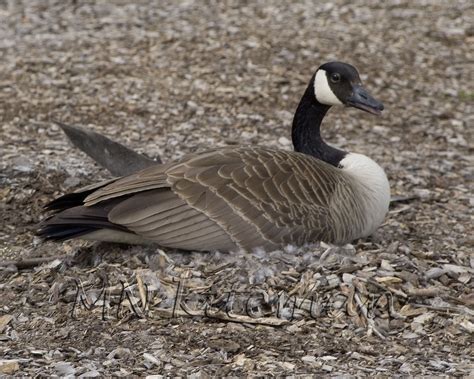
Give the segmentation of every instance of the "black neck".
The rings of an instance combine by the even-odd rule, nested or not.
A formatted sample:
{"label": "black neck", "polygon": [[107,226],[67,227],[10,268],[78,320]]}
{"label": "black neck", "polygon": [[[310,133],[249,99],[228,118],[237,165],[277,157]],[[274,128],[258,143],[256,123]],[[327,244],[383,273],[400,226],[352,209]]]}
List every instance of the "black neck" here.
{"label": "black neck", "polygon": [[330,106],[319,103],[315,98],[314,89],[314,77],[313,77],[299,104],[294,117],[292,129],[292,139],[295,151],[310,155],[322,160],[332,165],[337,167],[340,161],[348,154],[325,143],[320,134],[320,126]]}

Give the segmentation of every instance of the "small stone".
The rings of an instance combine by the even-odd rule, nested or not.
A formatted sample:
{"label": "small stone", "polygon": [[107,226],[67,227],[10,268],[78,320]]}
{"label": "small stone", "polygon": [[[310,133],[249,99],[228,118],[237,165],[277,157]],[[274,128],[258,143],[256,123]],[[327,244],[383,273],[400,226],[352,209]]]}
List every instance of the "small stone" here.
{"label": "small stone", "polygon": [[45,350],[31,350],[31,354],[38,356],[39,356],[43,355],[47,353]]}
{"label": "small stone", "polygon": [[321,360],[326,361],[330,361],[337,360],[337,357],[328,355],[329,356],[324,356],[320,357]]}
{"label": "small stone", "polygon": [[73,177],[69,177],[64,181],[63,186],[66,188],[64,189],[69,189],[69,188],[78,186],[81,182],[81,180],[77,177],[71,176]]}
{"label": "small stone", "polygon": [[237,352],[240,348],[239,344],[231,340],[223,339],[210,340],[208,346],[212,348],[222,350],[228,352],[233,353]]}
{"label": "small stone", "polygon": [[401,365],[403,366],[400,366],[399,371],[405,373],[410,373],[412,370],[412,368],[410,364],[406,362]]}
{"label": "small stone", "polygon": [[464,273],[459,276],[457,280],[462,283],[464,284],[468,284],[471,280],[471,275],[467,273]]}
{"label": "small stone", "polygon": [[13,318],[13,316],[9,315],[4,315],[0,317],[0,333],[4,333],[3,332],[7,326]]}
{"label": "small stone", "polygon": [[59,362],[55,364],[54,367],[57,373],[61,376],[70,376],[75,374],[76,370],[70,363],[66,362]]}
{"label": "small stone", "polygon": [[0,360],[0,372],[1,374],[10,375],[14,374],[15,372],[19,370],[19,365],[18,360]]}
{"label": "small stone", "polygon": [[316,360],[315,356],[311,356],[307,355],[309,356],[304,356],[300,359],[304,362],[307,363],[315,363],[316,361]]}
{"label": "small stone", "polygon": [[327,372],[331,372],[333,370],[333,366],[325,365],[324,365],[320,368],[323,370]]}
{"label": "small stone", "polygon": [[344,283],[346,283],[351,284],[353,280],[355,277],[356,276],[348,273],[344,273],[342,277]]}
{"label": "small stone", "polygon": [[425,276],[428,279],[436,279],[443,275],[443,274],[447,271],[443,269],[438,267],[434,267],[426,271]]}
{"label": "small stone", "polygon": [[107,356],[108,359],[120,359],[127,356],[128,355],[132,354],[131,353],[130,349],[120,347],[115,349],[110,353]]}
{"label": "small stone", "polygon": [[152,363],[153,365],[160,366],[161,364],[161,362],[155,357],[151,354],[147,353],[144,353],[143,356],[144,359],[148,362]]}
{"label": "small stone", "polygon": [[288,370],[294,370],[294,369],[296,365],[292,363],[288,362],[283,362],[279,364],[285,369]]}
{"label": "small stone", "polygon": [[291,333],[296,333],[301,331],[302,330],[299,326],[295,324],[292,324],[287,327],[287,331]]}
{"label": "small stone", "polygon": [[96,370],[93,370],[86,372],[80,375],[79,378],[92,378],[99,377],[102,375]]}
{"label": "small stone", "polygon": [[463,319],[459,324],[463,329],[472,334],[474,334],[474,323],[466,319]]}
{"label": "small stone", "polygon": [[407,339],[415,339],[419,337],[419,335],[415,333],[407,331],[405,331],[402,336],[402,338]]}
{"label": "small stone", "polygon": [[18,157],[13,160],[13,169],[20,172],[26,173],[30,173],[34,171],[34,167],[32,162],[25,157]]}
{"label": "small stone", "polygon": [[335,288],[340,285],[340,280],[338,276],[334,274],[332,274],[327,276],[328,286],[330,288]]}
{"label": "small stone", "polygon": [[383,270],[391,272],[395,271],[395,270],[391,264],[390,263],[390,262],[384,259],[382,259],[380,266]]}

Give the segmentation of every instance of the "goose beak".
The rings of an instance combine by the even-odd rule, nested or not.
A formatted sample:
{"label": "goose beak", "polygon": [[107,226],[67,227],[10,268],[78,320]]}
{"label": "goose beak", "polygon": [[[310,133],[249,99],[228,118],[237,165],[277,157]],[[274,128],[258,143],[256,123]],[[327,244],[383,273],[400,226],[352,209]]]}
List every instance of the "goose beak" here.
{"label": "goose beak", "polygon": [[382,111],[384,108],[383,104],[372,97],[368,93],[362,86],[358,85],[354,85],[352,94],[346,102],[347,105],[353,107],[357,108],[376,115],[381,115]]}

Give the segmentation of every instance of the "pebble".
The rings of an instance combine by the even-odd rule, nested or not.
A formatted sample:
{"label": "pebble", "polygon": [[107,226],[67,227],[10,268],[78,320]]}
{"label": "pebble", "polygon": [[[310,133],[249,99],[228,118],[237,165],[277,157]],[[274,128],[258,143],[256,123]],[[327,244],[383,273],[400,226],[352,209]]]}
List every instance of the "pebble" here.
{"label": "pebble", "polygon": [[326,365],[322,365],[321,369],[327,372],[332,372],[334,368],[332,367],[334,366]]}
{"label": "pebble", "polygon": [[13,169],[20,172],[25,173],[30,173],[34,172],[35,169],[32,161],[25,157],[18,157],[13,160],[12,165]]}
{"label": "pebble", "polygon": [[88,371],[80,375],[79,378],[93,378],[102,376],[100,372],[96,370],[90,370],[92,371]]}
{"label": "pebble", "polygon": [[156,357],[149,353],[143,353],[143,357],[145,360],[146,361],[154,365],[159,366],[161,365],[161,362]]}
{"label": "pebble", "polygon": [[130,349],[120,347],[115,349],[107,355],[107,358],[110,359],[120,359],[130,355],[131,353]]}
{"label": "pebble", "polygon": [[329,288],[333,288],[337,287],[340,283],[340,279],[339,279],[338,275],[332,274],[327,276],[328,286]]}
{"label": "pebble", "polygon": [[11,375],[13,374],[20,369],[18,360],[0,360],[0,374]]}
{"label": "pebble", "polygon": [[54,367],[57,373],[61,376],[72,376],[76,373],[76,369],[73,367],[71,363],[67,362],[59,362],[55,364]]}
{"label": "pebble", "polygon": [[307,363],[314,363],[316,362],[316,358],[315,356],[307,355],[308,356],[304,356],[300,359],[304,362]]}

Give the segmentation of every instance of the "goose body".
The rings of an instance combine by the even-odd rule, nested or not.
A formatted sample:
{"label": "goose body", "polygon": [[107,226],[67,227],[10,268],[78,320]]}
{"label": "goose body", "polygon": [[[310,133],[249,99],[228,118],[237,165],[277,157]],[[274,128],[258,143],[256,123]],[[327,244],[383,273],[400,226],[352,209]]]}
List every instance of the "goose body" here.
{"label": "goose body", "polygon": [[354,106],[373,113],[379,113],[383,107],[362,89],[357,71],[351,66],[337,61],[321,66],[313,76],[295,114],[292,134],[295,151],[285,151],[260,147],[220,148],[197,154],[190,154],[175,162],[154,165],[134,174],[96,185],[75,193],[65,195],[48,204],[47,209],[55,212],[41,224],[39,234],[46,239],[59,240],[74,238],[131,243],[156,243],[162,246],[190,250],[211,250],[230,251],[240,248],[250,250],[255,248],[274,249],[290,244],[295,245],[323,241],[340,245],[371,234],[382,222],[388,210],[390,195],[389,183],[383,169],[371,159],[361,154],[347,153],[327,145],[320,136],[320,124],[330,106],[344,104]]}

